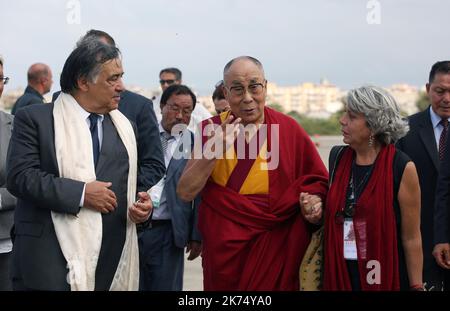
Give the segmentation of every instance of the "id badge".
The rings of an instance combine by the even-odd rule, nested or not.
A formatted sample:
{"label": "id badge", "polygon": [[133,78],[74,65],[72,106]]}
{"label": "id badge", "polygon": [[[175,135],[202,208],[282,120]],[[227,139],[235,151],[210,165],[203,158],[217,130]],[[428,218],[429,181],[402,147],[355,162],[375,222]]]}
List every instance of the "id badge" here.
{"label": "id badge", "polygon": [[344,222],[343,230],[344,254],[344,258],[348,260],[357,260],[357,251],[355,234],[353,222],[353,219],[349,218],[346,218]]}

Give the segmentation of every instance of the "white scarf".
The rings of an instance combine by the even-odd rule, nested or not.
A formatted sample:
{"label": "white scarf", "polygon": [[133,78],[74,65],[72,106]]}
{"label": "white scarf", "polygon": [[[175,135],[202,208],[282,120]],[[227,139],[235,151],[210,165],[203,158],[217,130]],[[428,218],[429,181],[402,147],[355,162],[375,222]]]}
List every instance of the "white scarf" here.
{"label": "white scarf", "polygon": [[[95,273],[102,240],[102,220],[101,213],[88,208],[82,207],[76,216],[52,212],[52,218],[59,244],[66,260],[69,273],[67,279],[72,291],[81,290],[95,290]],[[94,164],[91,134],[86,122],[77,109],[78,104],[72,96],[62,92],[55,103],[53,112],[54,122],[56,155],[60,177],[67,178],[88,183],[96,180]],[[139,262],[136,226],[127,216],[126,238],[118,266],[111,285],[110,290],[137,290],[139,282]],[[108,113],[127,151],[129,159],[129,166],[127,190],[127,206],[131,206],[135,200],[137,177],[137,152],[136,141],[133,129],[128,119],[117,110]]]}

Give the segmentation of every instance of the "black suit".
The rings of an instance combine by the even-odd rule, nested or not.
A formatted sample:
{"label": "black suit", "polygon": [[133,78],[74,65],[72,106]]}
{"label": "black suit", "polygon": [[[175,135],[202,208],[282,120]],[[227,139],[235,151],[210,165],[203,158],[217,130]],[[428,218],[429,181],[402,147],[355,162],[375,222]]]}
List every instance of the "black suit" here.
{"label": "black suit", "polygon": [[23,95],[17,99],[16,103],[15,104],[12,109],[11,114],[15,115],[19,109],[32,105],[39,104],[44,104],[44,99],[42,95],[40,93],[30,86],[27,86]]}
{"label": "black suit", "polygon": [[[159,128],[153,108],[153,104],[151,100],[138,94],[125,90],[121,95],[118,110],[124,114],[127,118],[135,123],[137,127],[138,168],[139,172],[138,177],[138,191],[146,191],[158,182],[163,176],[165,172],[165,167],[163,154],[159,134]],[[52,102],[55,101],[61,91],[53,93]]]}
{"label": "black suit", "polygon": [[[68,272],[65,260],[57,240],[51,216],[51,211],[76,215],[78,211],[84,183],[79,181],[59,177],[54,140],[53,104],[46,105],[33,105],[17,112],[7,159],[7,189],[18,198],[14,222],[15,232],[12,273],[13,283],[25,288],[43,290],[70,290],[66,278]],[[96,289],[105,290],[109,288],[117,266],[125,240],[127,205],[128,154],[109,116],[106,115],[103,122],[103,141],[96,171],[97,180],[113,182],[111,189],[116,194],[118,206],[115,211],[102,216],[103,236],[96,273]]]}
{"label": "black suit", "polygon": [[138,191],[146,191],[158,182],[164,175],[166,170],[165,166],[158,125],[151,100],[138,94],[125,90],[121,95],[118,110],[124,114],[129,119],[135,123],[137,127],[138,168],[139,172],[138,177]]}
{"label": "black suit", "polygon": [[435,244],[444,243],[450,243],[449,218],[449,212],[450,204],[449,206],[450,177],[450,135],[447,135],[445,155],[443,160],[441,163],[441,168],[439,174],[436,192],[435,212],[434,216],[435,224],[435,228],[434,232],[435,236],[434,240]]}
{"label": "black suit", "polygon": [[397,147],[408,155],[415,164],[418,173],[421,191],[421,227],[423,254],[424,258],[423,273],[423,281],[427,283],[427,288],[434,286],[435,291],[442,289],[442,284],[444,280],[444,271],[436,263],[432,253],[434,245],[434,212],[435,192],[439,169],[439,156],[429,109],[423,111],[409,117],[410,132],[397,143]]}

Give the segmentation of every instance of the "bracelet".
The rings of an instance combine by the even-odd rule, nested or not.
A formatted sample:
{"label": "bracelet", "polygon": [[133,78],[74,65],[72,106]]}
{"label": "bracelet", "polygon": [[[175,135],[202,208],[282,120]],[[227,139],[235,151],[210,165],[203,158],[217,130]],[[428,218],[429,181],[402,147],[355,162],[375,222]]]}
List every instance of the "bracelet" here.
{"label": "bracelet", "polygon": [[410,288],[411,291],[425,291],[424,285],[422,284],[413,284],[415,285],[411,285]]}

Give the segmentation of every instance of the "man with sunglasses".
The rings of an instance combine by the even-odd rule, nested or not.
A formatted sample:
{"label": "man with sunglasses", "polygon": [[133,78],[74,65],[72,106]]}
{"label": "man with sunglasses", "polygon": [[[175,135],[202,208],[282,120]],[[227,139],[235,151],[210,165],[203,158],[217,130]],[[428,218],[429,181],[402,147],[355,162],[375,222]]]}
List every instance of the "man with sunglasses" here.
{"label": "man with sunglasses", "polygon": [[[159,76],[160,80],[159,81],[161,87],[162,93],[171,85],[178,85],[182,84],[182,72],[177,68],[173,67],[169,67],[161,70]],[[192,113],[190,122],[188,128],[190,131],[195,133],[197,125],[200,122],[211,117],[211,114],[201,103],[197,102],[194,110]],[[160,96],[153,98],[153,106],[158,122],[161,122],[162,117],[160,105]]]}
{"label": "man with sunglasses", "polygon": [[43,95],[47,94],[50,90],[52,86],[53,82],[52,77],[52,72],[49,66],[41,63],[37,63],[30,66],[28,70],[27,75],[28,85],[24,93],[16,102],[11,112],[14,116],[19,109],[35,104],[43,104],[44,100]]}

